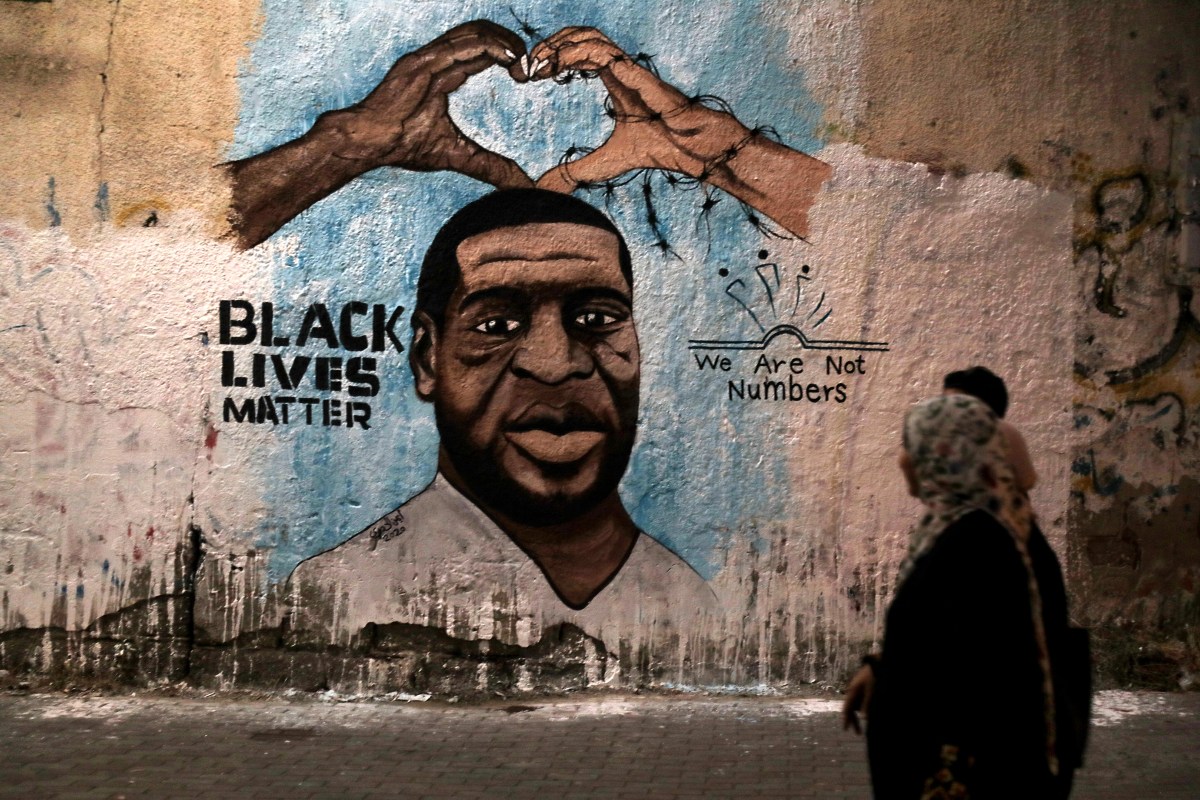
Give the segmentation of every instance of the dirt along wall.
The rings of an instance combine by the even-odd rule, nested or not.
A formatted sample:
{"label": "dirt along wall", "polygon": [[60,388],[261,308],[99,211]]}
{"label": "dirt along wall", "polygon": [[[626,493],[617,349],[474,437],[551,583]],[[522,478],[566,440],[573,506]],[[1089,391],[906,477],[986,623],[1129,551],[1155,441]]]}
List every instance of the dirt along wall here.
{"label": "dirt along wall", "polygon": [[837,683],[877,639],[910,528],[921,512],[895,467],[903,415],[951,370],[983,363],[1005,378],[1039,478],[1031,500],[1067,571],[1076,622],[1092,626],[1104,681],[1188,687],[1198,666],[1196,583],[1200,572],[1198,324],[1191,305],[1200,269],[1198,55],[1187,44],[1200,16],[1190,3],[938,2],[916,9],[894,1],[564,3],[545,9],[484,2],[415,4],[229,0],[219,5],[0,1],[0,370],[0,666],[13,676],[459,694],[622,686],[781,688]]}

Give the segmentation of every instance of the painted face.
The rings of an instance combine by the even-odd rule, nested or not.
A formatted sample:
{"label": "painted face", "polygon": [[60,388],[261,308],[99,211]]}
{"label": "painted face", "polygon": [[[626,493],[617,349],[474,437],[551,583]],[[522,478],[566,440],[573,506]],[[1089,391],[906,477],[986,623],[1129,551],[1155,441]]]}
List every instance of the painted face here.
{"label": "painted face", "polygon": [[466,239],[456,250],[462,278],[450,299],[432,350],[432,398],[444,450],[469,489],[480,499],[515,521],[540,525],[564,522],[590,509],[614,491],[627,466],[635,436],[641,359],[632,315],[631,288],[620,270],[618,239],[608,231],[573,223],[538,223],[497,229]]}

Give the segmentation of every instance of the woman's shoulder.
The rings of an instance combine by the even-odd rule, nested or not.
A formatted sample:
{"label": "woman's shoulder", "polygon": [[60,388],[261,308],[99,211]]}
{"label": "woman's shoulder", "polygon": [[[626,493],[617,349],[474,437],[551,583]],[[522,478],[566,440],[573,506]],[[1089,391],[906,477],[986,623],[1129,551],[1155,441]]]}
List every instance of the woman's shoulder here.
{"label": "woman's shoulder", "polygon": [[939,536],[932,550],[943,555],[967,556],[982,559],[987,559],[1009,554],[1018,555],[1010,532],[994,515],[982,510],[976,510],[960,517],[948,526]]}

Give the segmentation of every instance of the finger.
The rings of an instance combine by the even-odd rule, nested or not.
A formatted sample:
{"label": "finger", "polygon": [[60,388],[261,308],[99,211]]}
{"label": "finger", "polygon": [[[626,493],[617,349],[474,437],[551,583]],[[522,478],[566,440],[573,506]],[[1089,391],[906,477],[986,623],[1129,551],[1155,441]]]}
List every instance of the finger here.
{"label": "finger", "polygon": [[439,46],[443,44],[450,44],[454,46],[476,39],[490,39],[495,41],[518,56],[525,53],[526,49],[524,41],[519,35],[507,28],[491,21],[480,19],[459,25],[449,30],[444,34],[431,42],[430,46]]}
{"label": "finger", "polygon": [[422,60],[430,71],[438,73],[453,72],[461,77],[459,85],[472,75],[482,71],[493,64],[504,66],[514,78],[523,81],[526,77],[521,67],[526,48],[519,36],[500,25],[484,20],[478,20],[452,29],[419,51]]}
{"label": "finger", "polygon": [[[492,65],[497,63],[491,54],[483,53],[448,65],[434,74],[432,84],[433,90],[444,94],[448,94],[458,89],[472,76],[482,72]],[[514,75],[514,68],[517,73],[523,74],[519,62],[508,69],[510,75]]]}
{"label": "finger", "polygon": [[685,108],[691,103],[684,94],[660,79],[647,69],[632,61],[630,57],[605,38],[567,42],[551,53],[550,70],[535,71],[535,79],[571,70],[596,71],[614,100],[619,114],[631,118],[648,118],[655,115],[664,116]]}
{"label": "finger", "polygon": [[463,72],[463,80],[494,64],[498,64],[511,71],[513,67],[519,68],[524,51],[523,47],[514,50],[503,42],[488,38],[478,37],[470,37],[429,55],[428,68],[432,73]]}
{"label": "finger", "polygon": [[553,50],[546,51],[544,60],[533,53],[536,63],[543,63],[547,65],[547,70],[538,73],[544,77],[572,70],[596,71],[604,69],[626,55],[608,40],[586,40],[578,42],[568,42]]}
{"label": "finger", "polygon": [[[553,42],[548,40],[536,46],[530,55],[535,66],[534,76],[547,77],[571,70],[598,71],[606,68],[616,61],[627,57],[624,52],[606,37],[593,29],[581,29],[581,33],[572,38],[565,37]],[[541,64],[547,65],[544,69]]]}
{"label": "finger", "polygon": [[615,78],[611,70],[600,71],[600,78],[612,100],[612,109],[615,122],[643,120],[649,119],[653,113],[645,104],[637,93],[630,90],[627,85]]}
{"label": "finger", "polygon": [[528,58],[523,49],[517,53],[514,61],[506,66],[506,70],[510,76],[515,82],[524,83],[530,81],[528,66]]}
{"label": "finger", "polygon": [[649,70],[627,58],[613,61],[608,71],[612,78],[638,97],[640,103],[658,114],[666,114],[679,110],[691,103],[689,98],[676,88],[664,81]]}
{"label": "finger", "polygon": [[665,114],[683,107],[690,101],[687,96],[636,62],[600,31],[594,28],[567,28],[535,46],[529,57],[551,63],[552,72],[543,74],[542,70],[534,70],[537,76],[543,77],[569,70],[606,70],[600,74],[612,94],[617,84],[629,89],[623,94],[640,96],[640,104],[659,114]]}
{"label": "finger", "polygon": [[[495,64],[506,64],[512,51],[505,50],[497,52],[494,44],[486,48],[473,52],[465,47],[461,54],[455,55],[443,53],[435,57],[427,53],[418,52],[407,55],[396,62],[384,80],[367,98],[377,103],[386,102],[394,103],[400,98],[406,97],[413,98],[414,103],[427,99],[429,94],[448,94],[458,89],[472,76],[481,72]],[[525,56],[514,56],[507,68],[511,76],[517,73]]]}
{"label": "finger", "polygon": [[623,81],[615,79],[609,67],[628,57],[623,52],[604,37],[563,44],[559,49],[552,51],[543,51],[550,59],[546,68],[541,67],[542,61],[535,56],[539,49],[534,48],[534,76],[537,80],[573,70],[598,72],[606,88],[613,99],[615,109],[619,116],[640,118],[648,116],[650,112],[636,92],[631,91]]}
{"label": "finger", "polygon": [[580,26],[570,26],[564,28],[545,39],[534,47],[530,54],[533,57],[544,61],[548,61],[552,53],[567,44],[574,43],[588,39],[598,39],[612,43],[602,32],[595,28]]}

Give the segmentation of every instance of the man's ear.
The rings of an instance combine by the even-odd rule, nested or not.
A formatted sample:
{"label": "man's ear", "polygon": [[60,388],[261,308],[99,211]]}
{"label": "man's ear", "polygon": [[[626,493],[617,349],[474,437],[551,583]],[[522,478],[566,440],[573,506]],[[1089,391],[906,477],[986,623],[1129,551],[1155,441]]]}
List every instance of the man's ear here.
{"label": "man's ear", "polygon": [[418,397],[428,402],[432,400],[436,387],[436,350],[438,331],[437,326],[425,311],[416,311],[412,318],[413,338],[409,353],[409,362],[414,378],[414,383]]}

